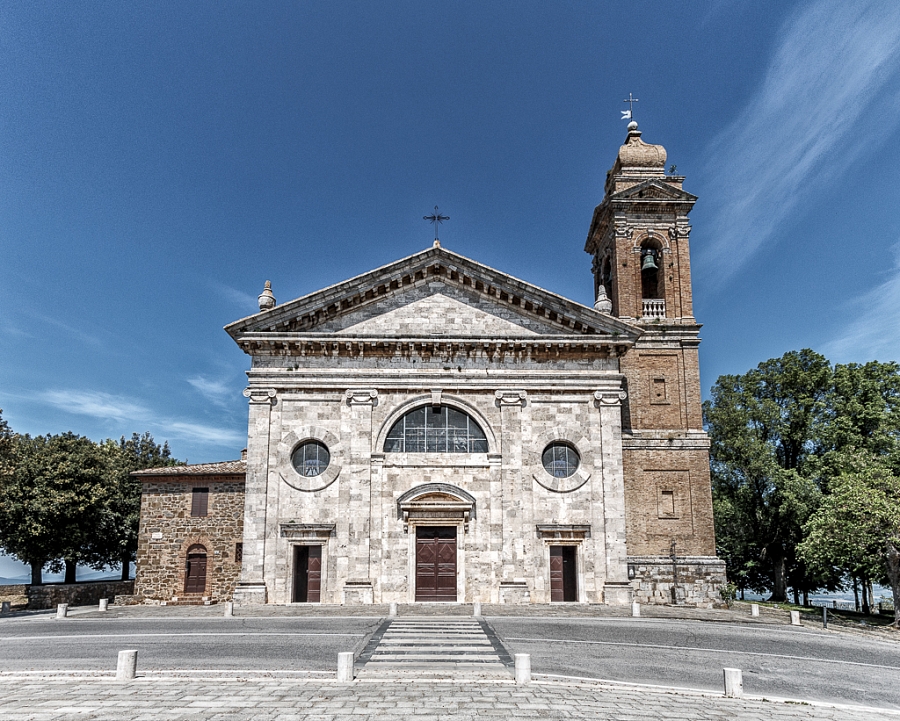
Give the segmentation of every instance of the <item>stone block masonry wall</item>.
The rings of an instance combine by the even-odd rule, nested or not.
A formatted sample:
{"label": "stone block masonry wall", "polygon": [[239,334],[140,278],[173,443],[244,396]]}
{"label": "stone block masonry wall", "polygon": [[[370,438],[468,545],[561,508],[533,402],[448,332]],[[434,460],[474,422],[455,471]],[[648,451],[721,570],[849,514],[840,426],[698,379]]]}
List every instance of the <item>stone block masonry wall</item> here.
{"label": "stone block masonry wall", "polygon": [[[710,608],[721,604],[719,590],[726,582],[725,562],[713,557],[677,557],[674,565],[671,557],[661,556],[629,556],[628,562],[634,601],[644,604],[653,605],[672,604]],[[677,568],[677,583],[674,581]]]}
{"label": "stone block masonry wall", "polygon": [[[207,556],[205,593],[195,595],[206,598],[213,602],[231,599],[242,565],[236,557],[238,545],[243,540],[244,482],[241,476],[201,476],[195,477],[155,478],[143,480],[141,518],[134,597],[133,602],[184,600],[187,550],[196,543],[206,548]],[[209,488],[208,516],[191,517],[192,490],[197,487]]]}
{"label": "stone block masonry wall", "polygon": [[12,607],[25,608],[28,603],[27,591],[30,586],[27,584],[17,584],[13,585],[0,585],[0,601],[9,602]]}
{"label": "stone block masonry wall", "polygon": [[98,604],[100,599],[106,598],[111,601],[118,595],[129,594],[133,593],[134,581],[94,581],[71,584],[49,584],[38,586],[27,586],[28,610],[55,608],[59,603],[66,603],[72,606],[81,606]]}

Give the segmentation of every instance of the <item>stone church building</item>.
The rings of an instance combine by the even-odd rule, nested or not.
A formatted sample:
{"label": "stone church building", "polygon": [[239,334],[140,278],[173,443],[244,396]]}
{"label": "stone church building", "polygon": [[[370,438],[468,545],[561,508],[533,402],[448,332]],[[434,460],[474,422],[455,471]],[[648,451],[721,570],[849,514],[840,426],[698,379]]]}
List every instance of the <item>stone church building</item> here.
{"label": "stone church building", "polygon": [[700,327],[692,314],[688,215],[697,198],[682,189],[683,178],[665,174],[665,149],[644,143],[634,122],[606,179],[605,196],[593,213],[585,245],[593,275],[595,307],[587,307],[445,249],[439,245],[288,303],[277,304],[268,283],[260,299],[260,312],[225,327],[250,360],[248,448],[242,461],[141,471],[143,498],[135,600],[154,602],[324,603],[341,604],[440,602],[527,603],[714,603],[725,569],[715,555],[707,437],[702,428],[698,351]]}

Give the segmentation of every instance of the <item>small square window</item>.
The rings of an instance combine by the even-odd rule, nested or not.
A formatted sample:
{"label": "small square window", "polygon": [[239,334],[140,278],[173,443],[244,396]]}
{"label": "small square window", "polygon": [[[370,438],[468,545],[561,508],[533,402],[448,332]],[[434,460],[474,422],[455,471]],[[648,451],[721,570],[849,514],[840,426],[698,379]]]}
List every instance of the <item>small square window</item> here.
{"label": "small square window", "polygon": [[675,499],[674,490],[668,489],[660,489],[658,497],[658,514],[659,518],[676,518]]}
{"label": "small square window", "polygon": [[651,382],[650,387],[650,404],[668,404],[666,379],[663,377],[654,377]]}
{"label": "small square window", "polygon": [[208,514],[208,508],[209,488],[193,488],[192,496],[191,515],[193,517],[206,517]]}

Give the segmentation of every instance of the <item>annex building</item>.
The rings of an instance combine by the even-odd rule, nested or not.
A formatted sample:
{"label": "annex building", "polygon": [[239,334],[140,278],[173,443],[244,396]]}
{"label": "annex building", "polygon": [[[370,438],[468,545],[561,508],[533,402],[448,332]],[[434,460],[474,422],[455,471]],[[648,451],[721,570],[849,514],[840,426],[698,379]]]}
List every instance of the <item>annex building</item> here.
{"label": "annex building", "polygon": [[277,304],[268,282],[259,300],[260,311],[225,328],[250,359],[248,446],[243,460],[137,472],[144,488],[134,601],[154,602],[324,603],[345,604],[437,602],[530,603],[560,602],[713,604],[726,576],[715,554],[707,437],[702,428],[698,357],[699,327],[692,310],[688,215],[697,198],[682,189],[683,178],[665,174],[665,148],[644,143],[636,123],[630,124],[588,228],[584,282],[593,274],[594,308],[581,305],[443,248],[439,245],[288,303]]}

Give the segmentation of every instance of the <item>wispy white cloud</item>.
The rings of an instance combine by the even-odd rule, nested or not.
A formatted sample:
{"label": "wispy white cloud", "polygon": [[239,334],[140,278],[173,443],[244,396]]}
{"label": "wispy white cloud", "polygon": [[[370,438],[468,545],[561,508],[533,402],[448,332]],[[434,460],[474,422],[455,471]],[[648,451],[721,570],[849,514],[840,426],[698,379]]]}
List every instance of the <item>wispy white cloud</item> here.
{"label": "wispy white cloud", "polygon": [[[209,280],[208,285],[222,297],[245,311],[244,315],[251,315],[258,311],[258,301],[256,296],[244,291],[239,290],[218,281]],[[260,287],[260,292],[262,291],[262,287]]]}
{"label": "wispy white cloud", "polygon": [[894,246],[895,262],[890,277],[878,286],[851,301],[846,309],[849,319],[843,326],[837,337],[826,343],[823,348],[825,355],[834,362],[865,362],[870,360],[889,361],[900,361],[900,243]]}
{"label": "wispy white cloud", "polygon": [[178,421],[166,424],[166,428],[170,430],[173,437],[202,442],[220,446],[239,447],[246,445],[247,437],[244,433],[196,423]]}
{"label": "wispy white cloud", "polygon": [[894,0],[829,0],[811,3],[794,13],[784,27],[760,88],[744,112],[714,140],[709,151],[707,176],[720,201],[710,225],[718,230],[715,237],[700,255],[702,260],[715,265],[720,281],[733,273],[767,242],[788,214],[825,182],[833,182],[843,170],[900,121],[895,112],[869,123],[870,138],[860,132],[860,119],[880,101],[900,72],[900,4]]}
{"label": "wispy white cloud", "polygon": [[188,378],[187,382],[203,395],[206,399],[215,404],[222,407],[226,407],[229,401],[235,397],[235,387],[233,383],[227,382],[221,379],[213,379],[200,375],[194,377]]}
{"label": "wispy white cloud", "polygon": [[219,446],[239,447],[246,443],[246,435],[240,431],[197,423],[186,420],[177,420],[159,416],[148,407],[135,400],[102,392],[58,389],[45,391],[35,395],[36,399],[65,412],[113,421],[119,424],[130,423],[153,432],[154,436],[168,440],[179,439]]}
{"label": "wispy white cloud", "polygon": [[152,413],[147,407],[123,397],[95,391],[49,390],[37,394],[38,399],[61,410],[71,413],[99,418],[104,418],[119,421],[143,421],[152,418]]}

